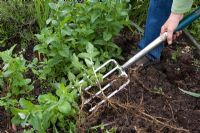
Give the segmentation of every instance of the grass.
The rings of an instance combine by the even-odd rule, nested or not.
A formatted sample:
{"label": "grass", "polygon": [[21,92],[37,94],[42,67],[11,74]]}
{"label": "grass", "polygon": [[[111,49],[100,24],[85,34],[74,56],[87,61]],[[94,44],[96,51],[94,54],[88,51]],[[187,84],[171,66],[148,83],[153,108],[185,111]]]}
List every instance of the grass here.
{"label": "grass", "polygon": [[41,30],[44,26],[45,28],[46,22],[47,18],[48,20],[50,8],[49,7],[49,3],[53,1],[51,0],[35,0],[34,2],[35,12],[35,16],[39,25],[39,26]]}
{"label": "grass", "polygon": [[37,26],[35,26],[34,11],[33,3],[21,0],[15,0],[13,1],[9,0],[7,1],[0,1],[0,43],[0,47],[8,46],[9,44],[13,45],[17,43],[18,44],[25,44],[29,42],[33,37],[34,39],[34,32],[37,31]]}

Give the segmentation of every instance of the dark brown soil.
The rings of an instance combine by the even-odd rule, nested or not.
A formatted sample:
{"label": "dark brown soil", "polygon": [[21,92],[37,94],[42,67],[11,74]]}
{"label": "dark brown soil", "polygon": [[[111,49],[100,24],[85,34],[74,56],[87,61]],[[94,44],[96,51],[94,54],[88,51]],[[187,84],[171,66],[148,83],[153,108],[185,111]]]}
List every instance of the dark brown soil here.
{"label": "dark brown soil", "polygon": [[[132,133],[136,132],[141,133],[147,132],[152,133],[156,132],[167,133],[185,132],[200,133],[200,99],[188,95],[181,92],[179,89],[188,90],[194,92],[200,92],[200,70],[199,65],[195,65],[194,61],[200,61],[200,57],[187,40],[179,39],[175,45],[166,47],[162,55],[160,63],[153,64],[143,67],[131,67],[128,72],[131,82],[126,88],[117,94],[108,102],[91,114],[87,114],[84,122],[80,125],[79,132],[103,132],[107,130],[115,129],[117,132],[128,133]],[[130,54],[133,43],[128,43],[122,39],[123,40],[119,40],[126,55]],[[176,52],[174,51],[179,51],[175,60],[172,59],[172,55]]]}
{"label": "dark brown soil", "polygon": [[[189,96],[181,92],[178,88],[195,92],[200,92],[200,64],[193,63],[196,61],[200,61],[200,56],[197,54],[198,52],[192,49],[192,45],[185,40],[180,39],[177,43],[177,45],[167,46],[164,51],[160,63],[148,65],[144,67],[133,67],[129,69],[128,73],[131,82],[126,88],[118,93],[108,102],[99,107],[96,111],[91,114],[86,113],[84,119],[81,119],[79,126],[78,132],[103,132],[107,130],[111,131],[111,129],[124,133],[143,133],[147,132],[152,133],[156,132],[167,133],[187,132],[196,133],[200,133],[200,99]],[[120,65],[132,55],[132,50],[137,42],[134,40],[139,40],[139,37],[133,38],[131,34],[126,32],[121,34],[120,39],[116,39],[117,43],[122,47],[125,60],[120,62]],[[11,118],[7,112],[0,107],[0,133],[8,132],[12,132],[12,127],[10,123]],[[28,46],[25,54],[25,58],[30,61],[33,59],[34,53],[32,52],[33,44]],[[36,89],[33,93],[37,96],[42,93],[40,89]],[[175,52],[177,56],[177,59],[173,61],[172,56]],[[35,83],[35,88],[40,88],[39,83]],[[26,76],[35,79],[31,74]],[[115,88],[119,85],[113,84]],[[181,51],[177,53],[176,51]]]}
{"label": "dark brown soil", "polygon": [[7,114],[5,110],[1,108],[0,109],[0,132],[2,133],[8,131],[6,132],[10,132],[12,131],[8,129],[12,129],[10,127],[11,123],[10,125],[10,119],[9,114]]}

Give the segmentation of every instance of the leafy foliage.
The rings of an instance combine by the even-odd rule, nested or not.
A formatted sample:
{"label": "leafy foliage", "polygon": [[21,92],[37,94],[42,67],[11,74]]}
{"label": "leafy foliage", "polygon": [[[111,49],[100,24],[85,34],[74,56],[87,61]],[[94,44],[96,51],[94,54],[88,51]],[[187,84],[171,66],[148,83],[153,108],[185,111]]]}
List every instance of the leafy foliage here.
{"label": "leafy foliage", "polygon": [[44,28],[46,24],[46,20],[47,20],[49,16],[49,12],[50,8],[48,4],[54,0],[36,0],[32,2],[34,2],[35,13],[35,17],[37,20],[38,24],[40,28],[40,29]]}
{"label": "leafy foliage", "polygon": [[[42,33],[36,35],[37,39],[41,42],[33,49],[39,53],[39,56],[33,60],[30,64],[25,60],[21,54],[15,55],[13,53],[14,46],[9,50],[0,52],[1,65],[0,76],[0,89],[3,93],[8,95],[0,98],[0,105],[12,112],[13,116],[12,122],[30,130],[25,130],[25,132],[37,132],[44,133],[51,127],[55,133],[60,132],[75,132],[75,118],[78,112],[77,97],[77,90],[83,86],[94,83],[102,78],[102,75],[94,73],[94,69],[108,59],[113,58],[120,58],[121,50],[117,45],[113,43],[113,38],[118,35],[123,26],[130,24],[128,15],[129,9],[127,5],[128,1],[124,0],[117,1],[109,0],[101,0],[85,1],[81,3],[73,0],[66,1],[62,0],[57,1],[51,0],[25,1],[23,0],[15,0],[11,1],[0,1],[0,14],[3,18],[0,18],[0,39],[2,44],[7,44],[7,40],[11,44],[10,40],[20,39],[16,42],[20,44],[27,43],[33,38],[32,34],[40,28]],[[49,92],[34,98],[27,95],[33,88],[33,81],[25,76],[31,69],[34,74],[38,74],[40,79],[45,79],[48,85],[54,88]],[[80,85],[79,83],[80,79],[86,80]],[[34,25],[37,21],[38,25]],[[36,30],[33,30],[33,25]]]}
{"label": "leafy foliage", "polygon": [[16,99],[12,99],[10,98],[11,94],[9,93],[8,92],[7,96],[3,97],[0,98],[0,107],[4,107],[7,111],[8,110],[13,107],[16,106],[17,102],[18,103]]}
{"label": "leafy foliage", "polygon": [[14,48],[14,45],[11,49],[6,51],[0,52],[0,58],[2,59],[3,63],[3,67],[1,71],[0,72],[0,86],[1,90],[6,89],[12,94],[15,95],[24,94],[24,93],[32,90],[34,88],[32,87],[34,86],[30,85],[31,81],[32,80],[24,77],[25,72],[27,72],[28,68],[27,68],[25,59],[21,56],[17,57],[12,57],[12,52]]}
{"label": "leafy foliage", "polygon": [[[28,1],[18,0],[5,0],[7,1],[1,0],[0,3],[0,45],[3,46],[7,46],[5,45],[11,42],[14,43],[24,44],[22,45],[27,45],[28,42],[30,42],[30,40],[34,38],[33,33],[33,32],[37,31],[38,28],[33,24],[35,24],[33,4],[32,3]],[[35,26],[34,28],[32,27]]]}
{"label": "leafy foliage", "polygon": [[16,124],[20,124],[24,127],[30,125],[37,131],[41,133],[45,133],[48,128],[49,128],[52,123],[55,132],[56,130],[57,132],[56,123],[60,128],[61,130],[65,132],[70,131],[74,131],[75,130],[73,124],[73,118],[77,113],[78,106],[76,102],[75,103],[77,96],[77,92],[74,90],[71,91],[62,84],[57,84],[57,87],[56,96],[55,96],[50,93],[38,96],[38,100],[39,104],[37,105],[34,104],[29,101],[24,99],[25,98],[21,98],[19,102],[22,109],[14,108],[13,107],[12,112],[14,115],[12,122]]}
{"label": "leafy foliage", "polygon": [[35,50],[42,54],[44,57],[42,64],[43,66],[40,77],[45,78],[51,78],[51,81],[58,81],[62,78],[67,77],[71,79],[70,77],[76,77],[81,78],[83,77],[87,67],[91,68],[92,66],[95,68],[100,65],[104,61],[113,57],[119,57],[121,52],[120,48],[112,41],[113,37],[119,34],[120,29],[125,25],[129,23],[128,16],[128,11],[125,1],[117,1],[107,0],[102,2],[96,1],[86,1],[83,3],[79,3],[72,1],[66,1],[68,2],[60,1],[57,3],[50,3],[49,5],[51,9],[51,17],[45,22],[49,25],[42,30],[41,34],[37,34],[37,37],[41,43],[35,47]]}
{"label": "leafy foliage", "polygon": [[130,13],[130,16],[132,20],[140,26],[142,26],[142,23],[143,25],[145,21],[147,16],[147,11],[149,3],[149,0],[130,0],[130,3],[132,6]]}
{"label": "leafy foliage", "polygon": [[[195,38],[196,39],[200,42],[200,34],[197,33],[200,33],[200,21],[198,20],[194,22],[193,22],[191,26],[189,26],[189,30],[191,33]],[[200,0],[198,0],[194,1],[194,3],[192,9],[193,10],[194,10],[198,7],[200,6]]]}

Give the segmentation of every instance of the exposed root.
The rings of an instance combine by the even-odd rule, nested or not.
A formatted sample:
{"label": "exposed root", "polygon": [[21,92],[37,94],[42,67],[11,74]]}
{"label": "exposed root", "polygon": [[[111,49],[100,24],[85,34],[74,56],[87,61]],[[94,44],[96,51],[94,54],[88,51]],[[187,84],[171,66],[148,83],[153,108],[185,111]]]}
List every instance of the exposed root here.
{"label": "exposed root", "polygon": [[[175,126],[173,126],[167,123],[161,121],[157,118],[148,114],[141,110],[140,111],[140,106],[135,105],[131,104],[116,103],[112,103],[115,104],[120,107],[127,110],[127,109],[131,109],[135,111],[137,111],[138,114],[142,114],[140,115],[141,117],[142,118],[149,121],[153,123],[159,124],[172,129],[177,130],[175,131],[189,132],[189,130],[181,128],[179,128]],[[131,110],[130,112],[132,112]]]}

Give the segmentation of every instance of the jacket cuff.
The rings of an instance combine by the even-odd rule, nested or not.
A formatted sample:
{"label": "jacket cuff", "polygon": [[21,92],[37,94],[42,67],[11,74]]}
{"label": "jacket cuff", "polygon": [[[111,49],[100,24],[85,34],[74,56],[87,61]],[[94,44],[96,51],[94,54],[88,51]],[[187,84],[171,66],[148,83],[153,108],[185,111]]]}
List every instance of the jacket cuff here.
{"label": "jacket cuff", "polygon": [[190,10],[193,3],[193,0],[173,0],[173,2],[171,10],[172,12],[180,14],[183,14],[189,11]]}

